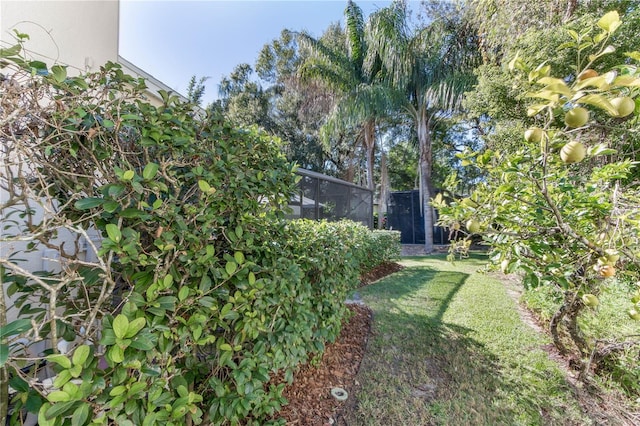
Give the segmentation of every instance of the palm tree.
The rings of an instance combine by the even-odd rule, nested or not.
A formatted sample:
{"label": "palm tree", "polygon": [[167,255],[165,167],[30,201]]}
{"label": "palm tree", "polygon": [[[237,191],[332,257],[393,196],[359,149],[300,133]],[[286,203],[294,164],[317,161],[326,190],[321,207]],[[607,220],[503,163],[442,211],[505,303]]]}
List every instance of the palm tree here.
{"label": "palm tree", "polygon": [[367,54],[365,27],[362,11],[353,1],[349,0],[344,13],[346,22],[345,31],[346,49],[336,48],[305,33],[299,33],[300,44],[310,50],[311,55],[301,68],[300,73],[307,78],[318,78],[337,90],[339,97],[333,112],[323,127],[325,139],[342,132],[346,128],[357,128],[356,142],[361,142],[365,151],[366,161],[367,187],[373,190],[376,140],[376,130],[379,119],[387,114],[389,107],[389,89],[379,83],[379,75],[380,67],[364,67],[364,60]]}
{"label": "palm tree", "polygon": [[433,213],[429,200],[434,194],[431,176],[432,168],[432,141],[434,126],[440,120],[451,116],[459,107],[467,80],[464,70],[473,68],[477,56],[469,47],[473,40],[469,33],[454,32],[460,27],[451,22],[435,21],[419,31],[412,31],[409,26],[406,5],[404,1],[395,1],[391,6],[380,10],[370,16],[365,33],[368,37],[367,42],[369,48],[365,60],[364,68],[381,67],[380,73],[387,84],[403,94],[401,109],[413,122],[418,141],[419,153],[420,187],[421,202],[425,231],[425,249],[427,253],[433,251]]}

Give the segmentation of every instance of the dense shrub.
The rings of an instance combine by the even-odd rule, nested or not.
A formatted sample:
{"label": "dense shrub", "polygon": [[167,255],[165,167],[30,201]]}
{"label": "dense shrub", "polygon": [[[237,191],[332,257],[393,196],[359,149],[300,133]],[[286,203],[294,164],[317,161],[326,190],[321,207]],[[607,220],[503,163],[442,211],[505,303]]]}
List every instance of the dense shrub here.
{"label": "dense shrub", "polygon": [[[9,324],[4,324],[0,349],[1,385],[5,396],[8,380],[15,391],[13,423],[20,423],[21,411],[37,412],[39,425],[88,424],[263,424],[282,406],[282,386],[268,384],[273,373],[282,371],[289,380],[296,367],[337,337],[345,308],[343,302],[348,291],[356,285],[360,268],[373,267],[372,256],[392,256],[395,250],[361,225],[284,221],[283,208],[295,183],[294,167],[282,156],[279,142],[253,130],[240,130],[201,117],[192,107],[163,92],[164,104],[156,107],[143,100],[144,82],[125,75],[117,64],[107,64],[99,73],[69,78],[64,68],[21,60],[18,49],[4,49],[1,55],[7,62],[1,96],[0,136],[8,161],[3,171],[7,197],[0,206],[3,216],[14,219],[2,235],[3,245],[27,241],[23,254],[46,247],[60,253],[61,270],[55,273],[29,272],[17,256],[0,259],[2,279],[17,311]],[[50,343],[44,353],[26,355],[39,339]],[[57,374],[49,389],[42,380],[45,368]],[[92,228],[102,235],[101,247],[96,246],[88,233]],[[58,343],[68,341],[68,351],[59,354]],[[0,295],[0,313],[8,309],[4,295]],[[80,250],[84,239],[93,258]]]}
{"label": "dense shrub", "polygon": [[[394,261],[400,257],[402,249],[401,240],[401,235],[399,231],[374,230],[371,234],[371,241],[369,251],[369,259],[375,262],[378,258],[378,263]],[[370,269],[379,265],[375,264],[370,266]]]}

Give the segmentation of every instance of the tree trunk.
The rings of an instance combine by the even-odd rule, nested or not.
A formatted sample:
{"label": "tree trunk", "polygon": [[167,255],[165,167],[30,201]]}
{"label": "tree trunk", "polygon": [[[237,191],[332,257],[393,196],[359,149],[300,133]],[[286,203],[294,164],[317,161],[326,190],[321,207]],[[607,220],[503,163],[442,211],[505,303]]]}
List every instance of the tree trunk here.
{"label": "tree trunk", "polygon": [[588,343],[584,337],[577,322],[578,316],[583,306],[579,300],[575,300],[569,307],[566,315],[567,319],[567,329],[573,341],[583,358],[588,356],[591,351]]}
{"label": "tree trunk", "polygon": [[567,308],[566,302],[556,311],[550,321],[549,326],[550,333],[552,337],[555,346],[562,355],[566,355],[569,353],[567,348],[562,342],[561,338],[559,334],[559,326],[565,316]]}
{"label": "tree trunk", "polygon": [[430,120],[428,119],[427,112],[423,109],[420,113],[419,119],[417,123],[417,133],[420,152],[419,166],[420,168],[420,189],[422,210],[425,232],[425,251],[427,254],[433,252],[433,217],[432,208],[430,204],[431,192],[432,151],[430,128]]}
{"label": "tree trunk", "polygon": [[578,1],[576,0],[569,0],[568,2],[567,0],[567,5],[563,18],[562,22],[565,23],[569,21],[573,16],[575,11],[576,10]]}
{"label": "tree trunk", "polygon": [[375,190],[374,181],[375,141],[375,119],[370,119],[365,122],[364,127],[364,143],[366,154],[367,180],[367,187],[371,190]]}
{"label": "tree trunk", "polygon": [[388,188],[388,179],[386,161],[386,155],[383,150],[381,155],[380,184],[380,189],[378,209],[378,229],[385,229],[385,218],[387,210],[387,206]]}

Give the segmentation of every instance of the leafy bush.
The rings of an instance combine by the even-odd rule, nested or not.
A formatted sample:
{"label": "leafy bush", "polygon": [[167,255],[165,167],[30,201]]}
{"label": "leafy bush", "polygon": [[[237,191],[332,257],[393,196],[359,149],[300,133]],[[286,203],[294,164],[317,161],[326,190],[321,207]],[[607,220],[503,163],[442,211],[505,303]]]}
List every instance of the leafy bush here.
{"label": "leafy bush", "polygon": [[[378,263],[388,262],[396,260],[400,257],[402,248],[401,241],[401,236],[400,231],[373,230],[370,236],[369,253],[369,260],[374,261],[378,260]],[[367,265],[371,269],[377,265],[366,264],[365,269],[367,269]]]}
{"label": "leafy bush", "polygon": [[[281,206],[286,204],[295,182],[294,166],[281,154],[280,142],[254,130],[240,130],[199,116],[199,111],[162,91],[163,104],[155,107],[144,100],[144,82],[125,75],[117,64],[107,64],[97,73],[70,78],[63,67],[25,61],[16,47],[0,52],[7,64],[1,95],[0,135],[8,160],[4,165],[2,184],[6,194],[0,209],[8,224],[2,236],[2,244],[29,243],[9,258],[0,258],[0,272],[15,309],[10,323],[1,315],[0,383],[4,396],[9,382],[14,390],[12,423],[20,423],[23,411],[37,412],[40,426],[100,424],[265,424],[283,404],[282,385],[269,384],[272,375],[281,370],[288,380],[297,366],[337,337],[344,312],[345,293],[356,285],[360,266],[371,266],[372,233],[359,225],[345,223],[285,222]],[[59,272],[29,272],[18,257],[44,247],[57,251],[61,259]],[[31,353],[38,341],[50,342],[44,353]],[[45,368],[57,374],[49,386],[42,379]],[[101,246],[89,237],[91,229],[101,233]],[[0,293],[0,313],[7,313],[6,297]],[[61,354],[58,348],[65,342],[68,350]],[[7,398],[1,398],[0,407],[6,409]]]}

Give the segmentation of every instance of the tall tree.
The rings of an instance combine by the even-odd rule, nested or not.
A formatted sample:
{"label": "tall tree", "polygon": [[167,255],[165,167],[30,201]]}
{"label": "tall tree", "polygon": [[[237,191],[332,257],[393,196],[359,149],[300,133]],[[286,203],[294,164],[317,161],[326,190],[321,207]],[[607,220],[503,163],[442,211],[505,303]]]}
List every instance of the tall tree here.
{"label": "tall tree", "polygon": [[377,122],[389,112],[389,89],[380,83],[379,75],[380,67],[372,66],[364,67],[368,49],[364,20],[362,10],[353,1],[349,0],[345,9],[345,36],[346,48],[335,48],[303,32],[298,35],[301,43],[310,50],[311,55],[301,68],[301,75],[307,78],[316,78],[322,80],[337,91],[339,97],[334,109],[324,127],[325,135],[338,135],[346,128],[352,127],[357,129],[356,142],[361,142],[365,150],[366,160],[367,188],[375,189],[374,176]]}
{"label": "tall tree", "polygon": [[[542,0],[527,2],[520,0],[469,0],[467,10],[468,16],[476,28],[479,36],[479,45],[485,62],[499,63],[505,54],[508,55],[514,49],[516,41],[530,30],[550,32],[550,28],[557,27],[576,17],[589,13],[593,13],[599,16],[610,10],[627,11],[637,8],[637,0]],[[427,0],[432,3],[437,0]]]}
{"label": "tall tree", "polygon": [[433,166],[433,129],[438,121],[451,115],[459,106],[462,94],[470,77],[465,71],[470,71],[477,63],[475,39],[463,20],[435,20],[422,29],[412,29],[409,24],[409,18],[406,3],[402,1],[395,1],[392,5],[371,15],[366,33],[369,48],[365,62],[365,68],[380,66],[386,83],[404,95],[402,99],[402,109],[412,120],[418,140],[421,200],[425,231],[425,251],[429,254],[433,249],[433,212],[429,202],[433,192],[431,175]]}
{"label": "tall tree", "polygon": [[203,98],[205,91],[205,82],[211,77],[200,77],[198,80],[194,74],[190,80],[188,84],[187,91],[187,99],[191,102],[201,107]]}

